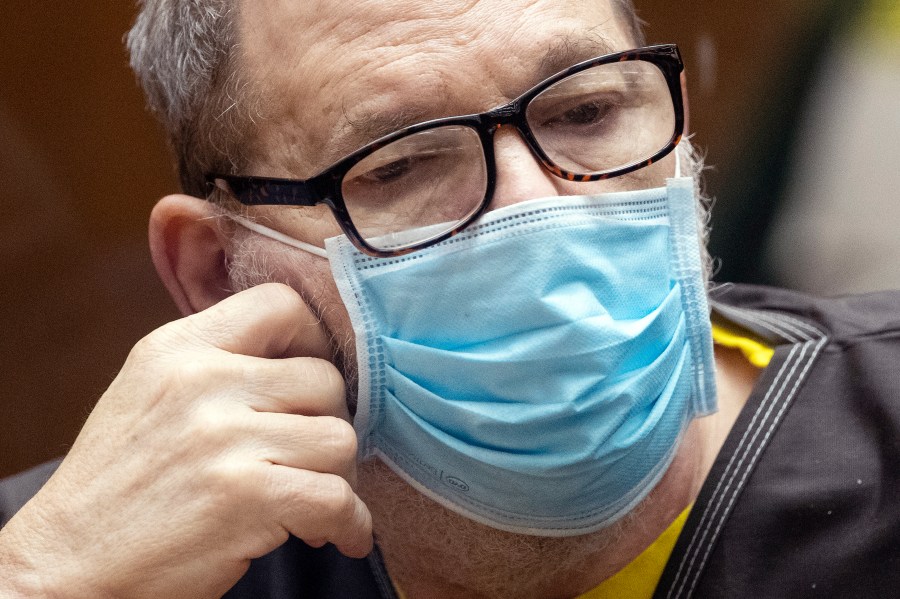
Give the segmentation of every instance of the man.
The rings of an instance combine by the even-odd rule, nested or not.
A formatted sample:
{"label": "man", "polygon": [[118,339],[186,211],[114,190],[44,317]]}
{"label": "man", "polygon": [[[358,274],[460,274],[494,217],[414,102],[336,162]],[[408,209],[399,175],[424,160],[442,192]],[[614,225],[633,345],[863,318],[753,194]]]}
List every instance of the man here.
{"label": "man", "polygon": [[7,596],[128,597],[304,596],[519,597],[623,596],[624,584],[637,596],[665,596],[883,596],[899,582],[896,400],[897,319],[883,325],[895,295],[819,305],[787,293],[734,289],[716,309],[717,345],[712,353],[694,179],[697,163],[679,142],[684,124],[680,57],[673,46],[644,49],[631,5],[613,0],[485,0],[478,2],[146,2],[129,39],[133,64],[176,149],[185,194],[162,198],[151,216],[150,239],[156,268],[186,318],[154,332],[136,346],[63,462],[28,504],[52,466],[4,483],[3,516],[22,507],[0,534],[0,587]]}

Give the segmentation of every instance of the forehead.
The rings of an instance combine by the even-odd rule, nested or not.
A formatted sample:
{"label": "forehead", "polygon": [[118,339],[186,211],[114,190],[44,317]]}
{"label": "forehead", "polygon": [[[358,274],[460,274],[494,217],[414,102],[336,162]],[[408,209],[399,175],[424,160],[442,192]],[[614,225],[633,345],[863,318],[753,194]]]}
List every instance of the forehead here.
{"label": "forehead", "polygon": [[362,145],[403,126],[431,118],[484,111],[512,99],[547,76],[574,63],[600,54],[629,48],[629,38],[608,0],[314,0],[253,0],[242,3],[238,29],[241,42],[241,69],[260,97],[255,144],[259,149],[255,175],[308,177]]}

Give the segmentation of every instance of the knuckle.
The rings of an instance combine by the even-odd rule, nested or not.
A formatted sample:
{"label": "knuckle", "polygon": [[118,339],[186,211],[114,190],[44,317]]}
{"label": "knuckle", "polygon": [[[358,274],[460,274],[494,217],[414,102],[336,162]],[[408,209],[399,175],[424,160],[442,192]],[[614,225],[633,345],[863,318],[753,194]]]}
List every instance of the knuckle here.
{"label": "knuckle", "polygon": [[218,408],[218,406],[198,404],[190,412],[183,426],[184,438],[194,446],[198,452],[215,455],[220,453],[235,442],[235,438],[239,436],[239,425],[232,416]]}
{"label": "knuckle", "polygon": [[132,349],[131,355],[141,355],[153,353],[157,350],[160,344],[159,340],[160,334],[160,329],[157,329],[146,335],[136,342]]}
{"label": "knuckle", "polygon": [[358,443],[356,433],[351,424],[339,418],[333,417],[322,417],[324,428],[322,443],[324,449],[329,453],[335,455],[345,461],[355,459],[357,453]]}
{"label": "knuckle", "polygon": [[345,381],[335,365],[329,361],[321,360],[324,362],[325,378],[325,385],[335,397],[343,398],[345,395]]}
{"label": "knuckle", "polygon": [[207,364],[199,360],[189,360],[181,360],[171,368],[171,375],[178,381],[187,384],[192,384],[198,381],[202,381],[209,377],[209,370]]}
{"label": "knuckle", "polygon": [[326,360],[317,358],[306,358],[305,361],[307,368],[307,375],[316,386],[322,389],[322,391],[330,396],[339,397],[344,397],[345,391],[345,383],[343,378],[335,365]]}
{"label": "knuckle", "polygon": [[371,534],[373,524],[371,514],[366,506],[361,502],[356,502],[354,506],[354,510],[351,518],[348,518],[347,525],[351,530],[360,530],[365,532]]}
{"label": "knuckle", "polygon": [[255,502],[261,485],[257,484],[257,477],[250,464],[237,460],[226,459],[216,461],[216,465],[209,469],[204,486],[207,492],[211,494],[216,504],[220,505],[224,503],[247,506]]}
{"label": "knuckle", "polygon": [[134,345],[129,355],[128,359],[132,361],[144,362],[156,359],[172,352],[174,346],[172,333],[168,324],[153,331],[142,338]]}
{"label": "knuckle", "polygon": [[156,341],[166,348],[182,348],[187,346],[196,345],[198,339],[203,339],[201,321],[208,320],[205,313],[197,313],[169,323],[154,331],[151,335],[156,337]]}
{"label": "knuckle", "polygon": [[351,536],[360,525],[366,526],[365,514],[367,510],[357,497],[347,481],[337,475],[327,474],[316,474],[299,480],[295,480],[287,494],[283,496],[286,501],[279,502],[289,529],[296,535],[307,540],[329,540],[333,542]]}
{"label": "knuckle", "polygon": [[213,417],[203,409],[206,405],[216,406],[220,409],[230,403],[221,401],[227,397],[227,390],[234,377],[227,361],[217,360],[210,356],[194,352],[180,354],[176,359],[170,358],[151,364],[146,364],[140,369],[143,373],[141,377],[141,394],[152,393],[152,402],[171,406],[189,419],[184,423],[189,425],[196,416],[207,422]]}
{"label": "knuckle", "polygon": [[129,355],[129,360],[143,364],[154,361],[177,360],[179,364],[184,360],[184,356],[187,352],[196,351],[198,347],[198,339],[202,338],[198,323],[193,321],[194,316],[171,322],[156,329],[139,340],[133,347]]}
{"label": "knuckle", "polygon": [[328,512],[339,518],[349,517],[354,513],[356,501],[355,494],[347,481],[340,477],[335,475],[321,475],[318,484],[317,494]]}
{"label": "knuckle", "polygon": [[170,367],[169,377],[175,388],[190,392],[192,395],[207,387],[225,379],[226,375],[225,370],[219,362],[196,356],[192,358],[180,360]]}
{"label": "knuckle", "polygon": [[229,315],[224,308],[217,305],[202,312],[187,317],[173,323],[178,326],[173,328],[173,332],[183,339],[185,343],[191,343],[202,346],[216,347],[216,339],[226,338],[234,334],[240,326],[240,319]]}
{"label": "knuckle", "polygon": [[300,309],[304,304],[298,293],[294,289],[287,285],[282,283],[266,283],[255,287],[256,290],[264,295],[264,301],[268,304],[274,307],[280,307],[289,311],[294,311]]}

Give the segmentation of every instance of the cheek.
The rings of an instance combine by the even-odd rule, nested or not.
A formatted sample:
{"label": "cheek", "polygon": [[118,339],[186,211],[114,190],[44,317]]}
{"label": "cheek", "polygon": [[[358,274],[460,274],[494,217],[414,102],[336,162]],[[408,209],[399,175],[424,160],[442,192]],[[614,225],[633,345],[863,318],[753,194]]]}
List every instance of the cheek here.
{"label": "cheek", "polygon": [[349,315],[334,281],[328,261],[314,256],[306,257],[308,264],[303,274],[295,273],[288,283],[296,289],[320,318],[331,339],[333,359],[332,360],[342,373],[355,398],[356,363],[355,339]]}
{"label": "cheek", "polygon": [[282,282],[295,289],[314,313],[319,317],[330,340],[331,360],[344,375],[351,393],[351,399],[355,397],[355,381],[356,375],[354,338],[349,317],[333,279],[328,261],[258,235],[251,235],[235,243],[236,250],[231,260],[230,273],[233,288],[237,291],[267,282]]}
{"label": "cheek", "polygon": [[333,335],[333,343],[337,346],[337,350],[352,360],[350,364],[355,365],[355,348],[354,335],[349,315],[334,281],[329,265],[325,260],[319,258],[317,266],[320,284],[317,295],[312,296],[312,301],[316,303],[313,308],[318,310],[327,329]]}
{"label": "cheek", "polygon": [[[649,166],[638,170],[623,177],[631,189],[639,189],[665,186],[667,178],[673,178],[676,174],[676,166],[675,153],[672,152],[661,160]],[[681,166],[681,175],[684,176],[688,175],[688,166],[682,155]]]}

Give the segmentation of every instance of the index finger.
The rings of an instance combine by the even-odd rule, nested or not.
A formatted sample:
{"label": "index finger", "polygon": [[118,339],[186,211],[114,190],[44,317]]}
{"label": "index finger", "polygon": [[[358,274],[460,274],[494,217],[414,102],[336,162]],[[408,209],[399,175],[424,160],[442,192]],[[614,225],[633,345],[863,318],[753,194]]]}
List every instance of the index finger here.
{"label": "index finger", "polygon": [[292,357],[315,357],[325,359],[330,358],[329,339],[321,322],[297,292],[287,285],[276,283],[266,283],[232,295],[210,308],[167,325],[180,335],[202,346],[213,347],[232,353],[265,358]]}

